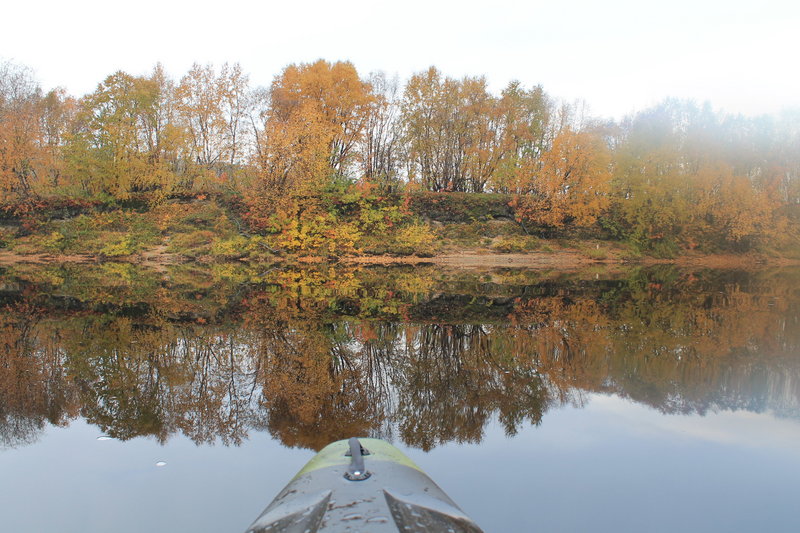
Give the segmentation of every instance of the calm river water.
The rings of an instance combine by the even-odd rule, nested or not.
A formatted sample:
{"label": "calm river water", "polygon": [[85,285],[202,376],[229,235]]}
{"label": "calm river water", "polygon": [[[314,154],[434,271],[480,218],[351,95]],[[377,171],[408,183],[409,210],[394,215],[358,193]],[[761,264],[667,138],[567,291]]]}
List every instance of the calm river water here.
{"label": "calm river water", "polygon": [[114,263],[94,266],[22,267],[0,271],[0,531],[137,532],[148,531],[241,532],[318,449],[334,440],[356,435],[389,439],[425,470],[486,532],[581,531],[800,531],[800,283],[800,270],[727,271],[638,268],[561,273],[511,270],[444,272],[434,267],[375,269],[337,268],[284,269],[182,265],[156,272]]}

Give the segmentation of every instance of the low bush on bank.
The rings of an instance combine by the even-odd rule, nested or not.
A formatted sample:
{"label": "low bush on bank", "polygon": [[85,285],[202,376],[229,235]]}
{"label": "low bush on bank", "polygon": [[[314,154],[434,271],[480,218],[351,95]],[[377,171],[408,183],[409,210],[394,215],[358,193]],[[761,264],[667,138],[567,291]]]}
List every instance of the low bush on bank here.
{"label": "low bush on bank", "polygon": [[529,252],[541,248],[541,240],[534,236],[522,235],[513,235],[511,236],[499,236],[492,241],[491,248],[493,251],[501,253],[520,253]]}
{"label": "low bush on bank", "polygon": [[[548,252],[552,247],[574,249],[593,259],[650,257],[673,258],[688,250],[703,253],[738,251],[719,243],[713,233],[698,233],[677,239],[644,225],[633,233],[622,218],[609,215],[590,227],[541,227],[516,221],[509,195],[489,194],[416,192],[384,194],[367,185],[343,183],[315,195],[261,201],[261,207],[253,206],[244,196],[216,194],[195,194],[150,201],[144,196],[125,201],[81,200],[70,201],[54,199],[0,206],[0,218],[6,217],[0,228],[0,247],[17,254],[87,254],[106,259],[130,257],[156,247],[192,259],[223,261],[273,261],[278,255],[288,260],[306,255],[333,259],[355,254],[431,257],[436,254],[467,249],[507,253]],[[798,239],[793,229],[784,234],[781,241],[772,241],[753,250],[772,255],[798,256]]]}

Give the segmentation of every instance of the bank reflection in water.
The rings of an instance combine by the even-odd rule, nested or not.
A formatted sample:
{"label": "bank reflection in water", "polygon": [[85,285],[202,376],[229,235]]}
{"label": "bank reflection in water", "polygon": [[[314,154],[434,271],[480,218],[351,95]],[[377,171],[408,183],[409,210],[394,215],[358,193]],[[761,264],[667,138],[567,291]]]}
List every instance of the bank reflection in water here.
{"label": "bank reflection in water", "polygon": [[119,440],[149,434],[162,441],[179,432],[199,443],[239,444],[253,431],[268,431],[287,445],[318,449],[331,441],[358,434],[394,439],[426,450],[446,442],[479,442],[489,421],[496,417],[510,435],[527,425],[542,423],[548,409],[565,404],[582,405],[588,392],[610,393],[672,413],[704,413],[710,409],[770,411],[785,417],[800,417],[800,298],[797,272],[687,272],[661,268],[611,276],[564,277],[507,271],[442,279],[430,271],[351,271],[279,272],[267,277],[243,279],[228,275],[172,272],[171,281],[135,276],[81,280],[81,272],[5,274],[0,332],[0,445],[14,447],[32,443],[47,424],[64,425],[79,416]]}

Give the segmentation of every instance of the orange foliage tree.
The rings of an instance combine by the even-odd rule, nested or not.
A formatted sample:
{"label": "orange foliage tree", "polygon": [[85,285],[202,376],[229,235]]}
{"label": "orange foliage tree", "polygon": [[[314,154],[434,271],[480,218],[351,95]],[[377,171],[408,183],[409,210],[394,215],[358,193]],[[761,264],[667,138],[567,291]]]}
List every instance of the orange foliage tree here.
{"label": "orange foliage tree", "polygon": [[598,217],[609,204],[609,195],[612,175],[610,151],[601,137],[591,132],[580,132],[567,128],[554,139],[552,147],[542,155],[540,169],[531,169],[527,174],[528,179],[520,184],[526,194],[518,194],[513,201],[518,221],[551,228],[557,228],[569,224],[586,227],[595,223]]}
{"label": "orange foliage tree", "polygon": [[501,116],[503,153],[491,177],[491,186],[496,190],[504,192],[517,192],[522,169],[529,171],[539,160],[552,141],[551,134],[551,126],[553,111],[553,104],[540,86],[526,90],[519,82],[513,81],[503,91],[497,107]]}
{"label": "orange foliage tree", "polygon": [[331,63],[321,60],[312,64],[290,65],[274,80],[269,92],[269,105],[263,113],[263,128],[258,137],[256,163],[260,176],[246,194],[249,221],[258,228],[284,234],[279,241],[289,243],[291,248],[305,249],[326,236],[350,243],[349,231],[344,239],[339,239],[335,222],[318,204],[318,193],[336,177],[347,177],[356,159],[356,148],[362,139],[374,99],[369,84],[361,80],[352,64],[344,62]]}
{"label": "orange foliage tree", "polygon": [[56,187],[63,185],[63,167],[61,150],[63,145],[63,139],[69,125],[74,106],[72,100],[59,88],[44,94],[28,69],[9,63],[0,63],[0,197],[6,199],[23,199],[35,194],[51,192]]}
{"label": "orange foliage tree", "polygon": [[[331,174],[345,175],[355,155],[355,146],[362,137],[374,100],[370,85],[360,79],[354,66],[348,62],[338,62],[331,64],[322,59],[314,63],[288,66],[273,82],[270,93],[270,108],[267,120],[267,127],[285,126],[280,130],[292,140],[300,144],[307,144],[312,130],[320,143],[324,142],[327,151],[325,159],[315,164]],[[306,155],[319,157],[318,151]]]}

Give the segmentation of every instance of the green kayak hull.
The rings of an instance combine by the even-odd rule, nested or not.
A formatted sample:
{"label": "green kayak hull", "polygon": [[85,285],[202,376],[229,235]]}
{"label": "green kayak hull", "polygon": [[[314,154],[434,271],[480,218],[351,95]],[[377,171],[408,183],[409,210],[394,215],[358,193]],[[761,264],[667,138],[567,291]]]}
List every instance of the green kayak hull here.
{"label": "green kayak hull", "polygon": [[481,529],[415,464],[394,446],[380,439],[363,438],[338,441],[327,446],[311,459],[278,495],[248,529],[246,533],[284,533],[395,532],[418,533],[428,532],[467,533],[482,533]]}

